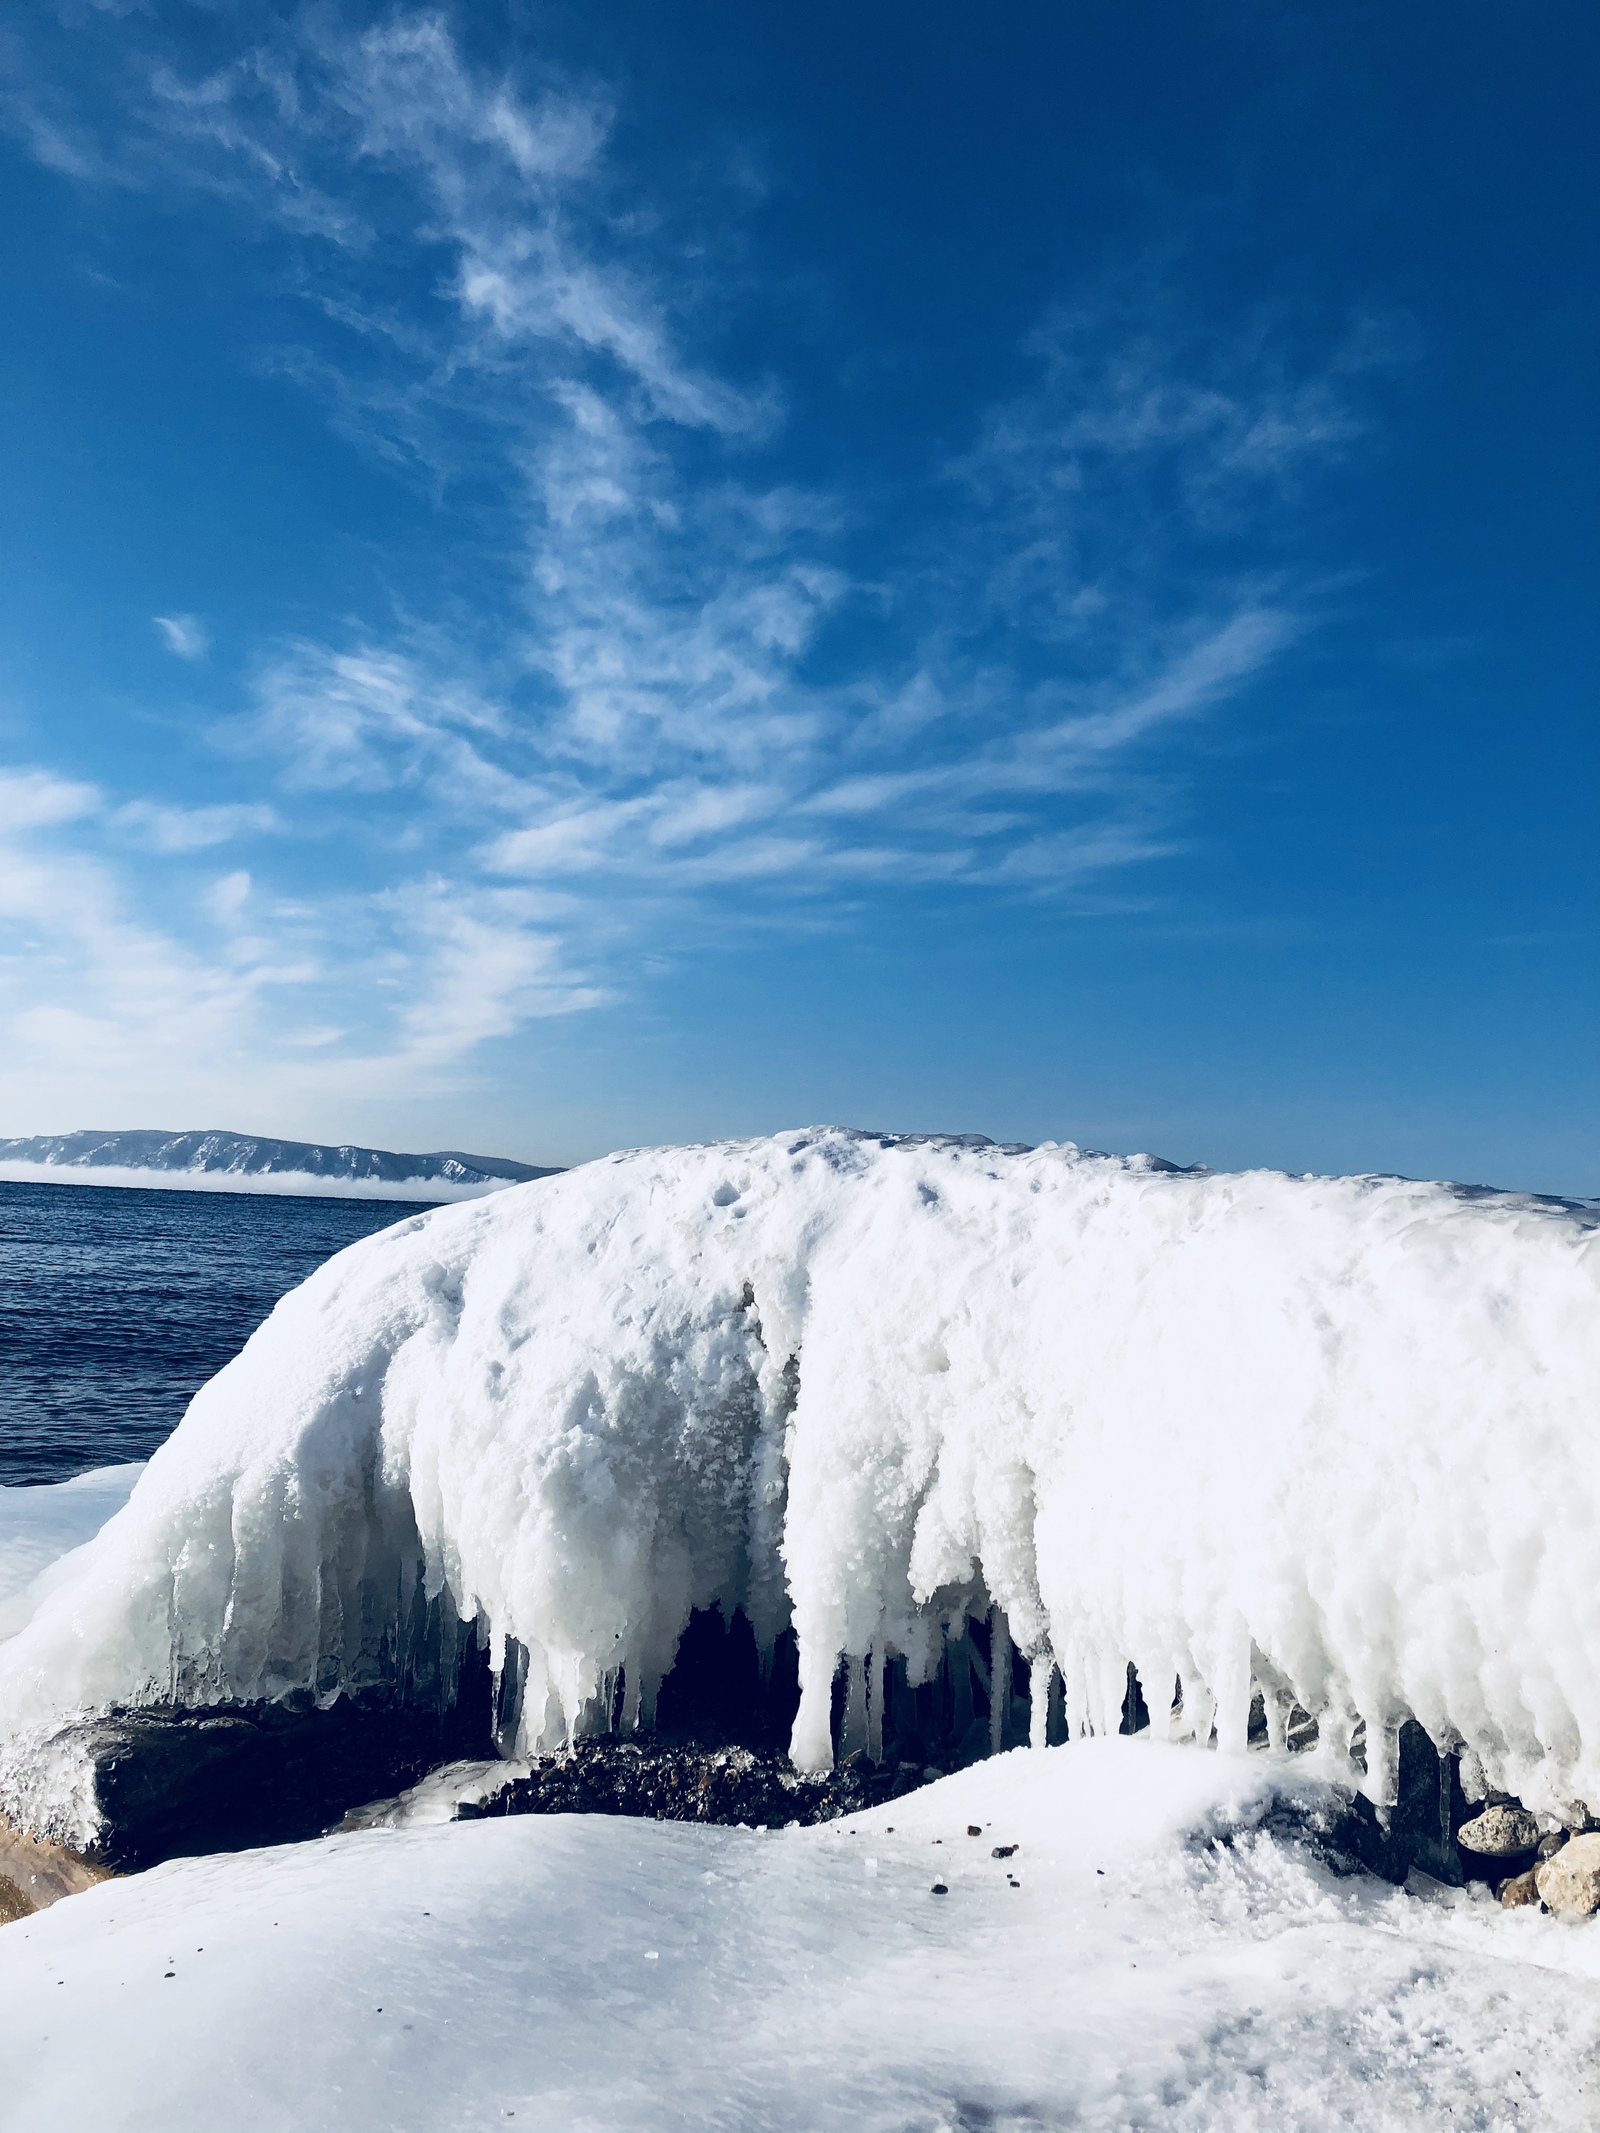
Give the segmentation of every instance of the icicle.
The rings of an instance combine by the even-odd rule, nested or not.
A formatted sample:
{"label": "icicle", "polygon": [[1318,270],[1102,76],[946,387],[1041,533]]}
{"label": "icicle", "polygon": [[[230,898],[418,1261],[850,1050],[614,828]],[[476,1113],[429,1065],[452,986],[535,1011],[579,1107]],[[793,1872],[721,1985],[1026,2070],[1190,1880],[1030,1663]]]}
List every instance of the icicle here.
{"label": "icicle", "polygon": [[1386,1809],[1395,1806],[1398,1792],[1398,1723],[1368,1717],[1365,1721],[1366,1735],[1366,1772],[1360,1790],[1374,1806]]}
{"label": "icicle", "polygon": [[847,1659],[847,1682],[845,1708],[841,1724],[839,1758],[842,1763],[869,1746],[869,1726],[867,1700],[867,1661],[859,1655],[849,1655]]}
{"label": "icicle", "polygon": [[1252,1677],[1250,1667],[1251,1639],[1242,1617],[1237,1619],[1213,1660],[1212,1675],[1217,1743],[1220,1752],[1243,1754],[1248,1748]]}
{"label": "icicle", "polygon": [[1068,1644],[1060,1662],[1063,1679],[1063,1704],[1069,1740],[1076,1741],[1083,1739],[1088,1731],[1088,1712],[1083,1660],[1080,1646],[1073,1642]]}
{"label": "icicle", "polygon": [[1261,1689],[1269,1746],[1275,1752],[1285,1752],[1287,1747],[1287,1703],[1274,1684],[1262,1683]]}
{"label": "icicle", "polygon": [[865,1713],[865,1745],[868,1759],[875,1764],[882,1764],[884,1749],[884,1706],[887,1666],[879,1649],[875,1646],[867,1655],[863,1665]]}
{"label": "icicle", "polygon": [[1052,1654],[1047,1646],[1035,1651],[1030,1658],[1029,1746],[1035,1750],[1049,1745],[1051,1699],[1057,1674]]}
{"label": "icicle", "polygon": [[1009,1714],[1012,1666],[1012,1640],[1008,1621],[1003,1609],[996,1604],[990,1610],[990,1696],[989,1749],[990,1755],[1002,1753]]}
{"label": "icicle", "polygon": [[823,1658],[813,1646],[802,1640],[799,1652],[800,1700],[791,1735],[790,1758],[797,1770],[816,1772],[829,1770],[833,1766],[832,1721],[832,1695],[836,1663],[831,1657]]}

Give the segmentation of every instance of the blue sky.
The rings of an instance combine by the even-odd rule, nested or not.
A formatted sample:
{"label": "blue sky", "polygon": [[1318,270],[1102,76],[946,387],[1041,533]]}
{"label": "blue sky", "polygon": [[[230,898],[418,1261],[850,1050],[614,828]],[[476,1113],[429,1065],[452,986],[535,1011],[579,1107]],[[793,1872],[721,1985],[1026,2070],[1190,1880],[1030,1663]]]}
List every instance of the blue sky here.
{"label": "blue sky", "polygon": [[5,34],[4,688],[0,700],[0,1132],[197,1124],[574,1160],[616,1145],[837,1121],[1154,1150],[1180,1160],[1439,1174],[1597,1192],[1595,22],[1586,7],[1155,4],[492,7],[447,11],[79,5],[23,8]]}

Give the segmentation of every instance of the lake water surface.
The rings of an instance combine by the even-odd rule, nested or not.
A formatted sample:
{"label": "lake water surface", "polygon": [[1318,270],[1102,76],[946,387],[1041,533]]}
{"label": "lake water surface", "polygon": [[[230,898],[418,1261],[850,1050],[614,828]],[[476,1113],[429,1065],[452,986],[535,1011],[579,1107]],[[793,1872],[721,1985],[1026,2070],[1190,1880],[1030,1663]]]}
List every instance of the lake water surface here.
{"label": "lake water surface", "polygon": [[87,1469],[146,1458],[174,1428],[194,1392],[241,1347],[278,1298],[341,1248],[422,1210],[408,1203],[147,1189],[119,1189],[0,1181],[0,1486],[59,1481]]}

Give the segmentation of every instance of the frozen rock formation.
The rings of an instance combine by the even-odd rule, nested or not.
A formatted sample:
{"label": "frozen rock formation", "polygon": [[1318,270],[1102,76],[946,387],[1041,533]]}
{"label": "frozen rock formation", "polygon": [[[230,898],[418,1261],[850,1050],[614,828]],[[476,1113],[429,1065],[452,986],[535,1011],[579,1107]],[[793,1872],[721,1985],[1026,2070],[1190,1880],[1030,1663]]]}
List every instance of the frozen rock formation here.
{"label": "frozen rock formation", "polygon": [[1457,1749],[1470,1798],[1491,1785],[1548,1814],[1600,1793],[1600,1591],[1591,1569],[1600,1513],[1600,1253],[1590,1212],[1559,1203],[1393,1179],[1181,1172],[1147,1159],[814,1130],[764,1140],[629,1154],[402,1223],[341,1253],[280,1303],[240,1356],[204,1388],[121,1511],[0,1655],[0,1807],[37,1832],[88,1842],[99,1812],[72,1731],[102,1713],[385,1694],[438,1699],[475,1638],[496,1670],[503,1745],[523,1753],[614,1724],[645,1725],[692,1608],[742,1609],[765,1653],[791,1628],[798,1645],[797,1765],[828,1767],[842,1654],[844,1730],[872,1749],[890,1654],[913,1685],[936,1669],[946,1638],[994,1608],[996,1672],[1012,1644],[1032,1663],[1035,1741],[1059,1699],[1072,1735],[1117,1730],[1132,1662],[1160,1730],[1180,1680],[1182,1734],[1242,1750],[1256,1687],[1275,1743],[1298,1702],[1335,1759],[1363,1721],[1368,1796],[1393,1798],[1399,1729],[1413,1715],[1440,1749]]}

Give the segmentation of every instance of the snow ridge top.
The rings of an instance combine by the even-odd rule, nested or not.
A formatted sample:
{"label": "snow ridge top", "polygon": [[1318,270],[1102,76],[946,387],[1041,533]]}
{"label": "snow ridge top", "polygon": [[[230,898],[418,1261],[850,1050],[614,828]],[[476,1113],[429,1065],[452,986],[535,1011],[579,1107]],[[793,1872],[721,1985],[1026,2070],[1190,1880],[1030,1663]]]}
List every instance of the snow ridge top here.
{"label": "snow ridge top", "polygon": [[1152,1160],[816,1129],[764,1139],[620,1154],[542,1182],[402,1222],[319,1268],[200,1394],[121,1512],[0,1658],[0,1807],[82,1841],[84,1806],[35,1745],[69,1718],[132,1703],[337,1693],[396,1676],[417,1588],[482,1624],[516,1685],[516,1747],[547,1745],[600,1721],[623,1674],[628,1722],[644,1722],[692,1607],[743,1606],[765,1647],[792,1623],[801,1655],[795,1761],[825,1767],[838,1657],[903,1654],[914,1682],[936,1666],[945,1625],[997,1603],[1041,1684],[1060,1668],[1073,1734],[1116,1731],[1128,1661],[1152,1689],[1182,1678],[1184,1731],[1242,1750],[1254,1683],[1275,1713],[1297,1699],[1336,1745],[1366,1721],[1369,1792],[1391,1792],[1395,1733],[1408,1714],[1465,1757],[1466,1774],[1549,1810],[1600,1797],[1600,1592],[1591,1570],[1599,1507],[1600,1247],[1587,1210],[1406,1180],[1183,1172]]}

